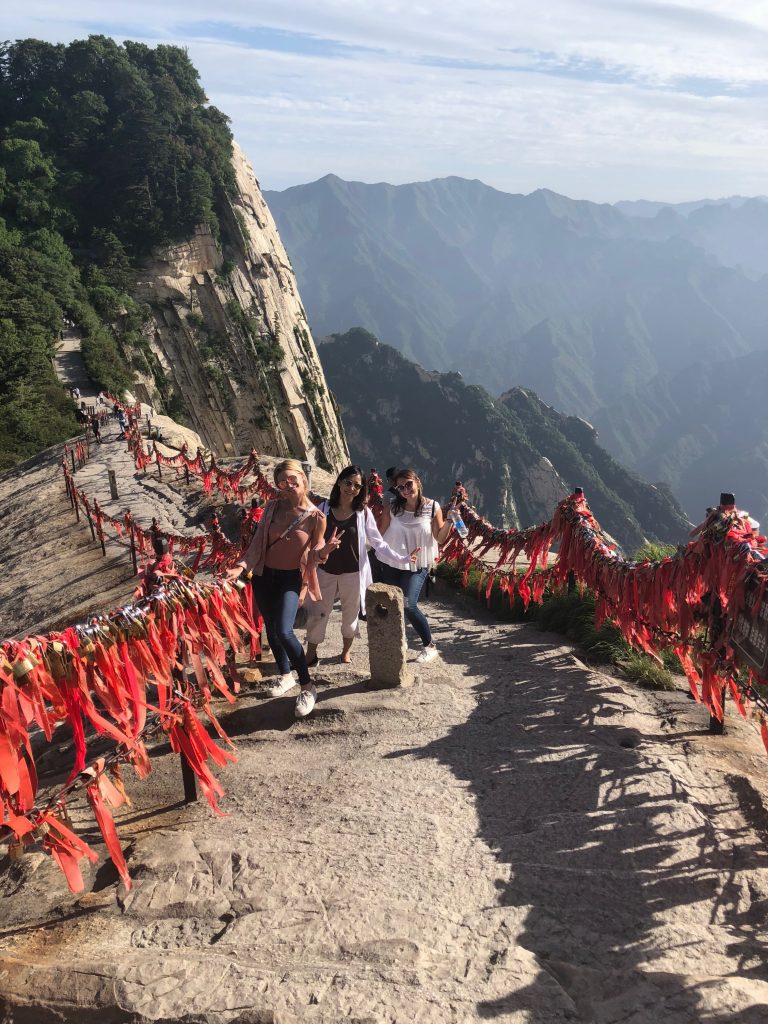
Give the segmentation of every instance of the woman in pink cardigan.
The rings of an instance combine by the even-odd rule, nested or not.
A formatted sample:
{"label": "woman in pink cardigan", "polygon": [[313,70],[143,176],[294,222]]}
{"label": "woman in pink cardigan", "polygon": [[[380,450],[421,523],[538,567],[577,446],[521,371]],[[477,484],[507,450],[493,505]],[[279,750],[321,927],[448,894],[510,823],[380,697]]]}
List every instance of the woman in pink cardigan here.
{"label": "woman in pink cardigan", "polygon": [[295,685],[291,670],[296,670],[301,690],[296,702],[295,715],[302,719],[314,709],[317,691],[310,678],[304,651],[293,630],[297,611],[306,593],[318,600],[320,596],[316,569],[340,543],[334,532],[324,541],[325,517],[312,503],[308,494],[308,482],[300,463],[294,460],[285,460],[275,467],[273,476],[280,495],[265,506],[264,513],[243,558],[227,574],[232,579],[244,570],[252,575],[254,598],[264,619],[268,642],[281,673],[280,679],[269,691],[271,696],[279,696]]}

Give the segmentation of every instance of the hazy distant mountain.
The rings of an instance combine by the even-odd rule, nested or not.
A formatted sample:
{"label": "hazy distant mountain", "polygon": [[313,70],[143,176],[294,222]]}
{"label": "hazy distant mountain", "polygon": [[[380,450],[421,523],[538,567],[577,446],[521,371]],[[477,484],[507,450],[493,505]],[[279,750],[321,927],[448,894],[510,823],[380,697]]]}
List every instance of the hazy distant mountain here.
{"label": "hazy distant mountain", "polygon": [[566,417],[543,403],[533,392],[516,388],[495,401],[480,387],[467,385],[458,373],[443,374],[426,371],[363,329],[355,329],[333,336],[318,347],[326,378],[338,401],[352,457],[364,467],[375,466],[380,472],[393,463],[416,466],[431,496],[446,497],[457,476],[467,485],[472,501],[496,524],[528,526],[550,517],[556,503],[576,485],[582,485],[601,524],[631,552],[647,538],[680,541],[689,528],[669,489],[653,487],[621,467],[597,444],[593,427],[577,417]]}
{"label": "hazy distant mountain", "polygon": [[735,197],[721,202],[692,203],[660,208],[653,216],[643,214],[639,226],[649,238],[664,240],[671,238],[685,239],[711,256],[723,265],[739,269],[752,278],[757,279],[768,273],[768,199],[761,197],[751,198]]}
{"label": "hazy distant mountain", "polygon": [[701,520],[705,508],[716,503],[721,490],[734,491],[739,505],[768,525],[768,420],[764,412],[768,389],[768,352],[758,352],[736,359],[693,366],[673,376],[660,375],[634,393],[622,395],[595,415],[601,442],[642,475],[669,482],[692,520]]}
{"label": "hazy distant mountain", "polygon": [[[705,199],[675,203],[668,203],[644,200],[624,200],[614,203],[614,208],[630,216],[651,218],[656,216],[662,209],[670,209],[684,217],[704,207],[725,206],[735,209],[753,200],[749,197],[735,195],[717,199]],[[768,197],[762,196],[757,198],[768,201]]]}
{"label": "hazy distant mountain", "polygon": [[[664,209],[653,218],[629,216],[613,206],[573,200],[542,189],[527,196],[502,193],[476,181],[452,178],[399,186],[346,182],[330,174],[321,180],[266,196],[294,265],[312,328],[318,336],[336,332],[358,323],[424,366],[444,371],[457,370],[496,394],[515,386],[529,387],[558,408],[588,417],[617,395],[638,389],[658,375],[675,375],[691,363],[737,357],[766,346],[767,285],[718,262],[709,251],[726,252],[754,268],[768,263],[762,227],[739,251],[743,231],[732,222],[751,204],[703,206],[686,216]],[[765,204],[746,214],[759,224]]]}

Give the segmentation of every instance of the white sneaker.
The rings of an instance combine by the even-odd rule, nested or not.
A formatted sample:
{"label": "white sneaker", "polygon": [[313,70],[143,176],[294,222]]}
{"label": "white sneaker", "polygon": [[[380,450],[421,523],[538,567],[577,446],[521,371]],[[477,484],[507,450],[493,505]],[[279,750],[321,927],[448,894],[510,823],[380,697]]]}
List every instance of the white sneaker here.
{"label": "white sneaker", "polygon": [[309,690],[302,690],[297,699],[295,710],[295,716],[298,718],[303,718],[309,715],[312,711],[316,703],[317,689],[313,684]]}
{"label": "white sneaker", "polygon": [[438,651],[435,645],[431,643],[431,645],[424,647],[415,660],[418,663],[422,664],[430,662],[438,656]]}
{"label": "white sneaker", "polygon": [[288,673],[279,677],[275,683],[267,689],[268,696],[277,697],[282,695],[292,688],[296,684],[293,675]]}

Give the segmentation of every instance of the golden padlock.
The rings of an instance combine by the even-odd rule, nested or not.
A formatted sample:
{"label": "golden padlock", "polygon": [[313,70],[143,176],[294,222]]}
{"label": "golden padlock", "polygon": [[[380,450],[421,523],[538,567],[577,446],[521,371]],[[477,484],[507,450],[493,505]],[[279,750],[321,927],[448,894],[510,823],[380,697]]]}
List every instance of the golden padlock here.
{"label": "golden padlock", "polygon": [[15,661],[13,665],[13,674],[15,679],[19,680],[31,672],[39,663],[31,653],[19,660]]}

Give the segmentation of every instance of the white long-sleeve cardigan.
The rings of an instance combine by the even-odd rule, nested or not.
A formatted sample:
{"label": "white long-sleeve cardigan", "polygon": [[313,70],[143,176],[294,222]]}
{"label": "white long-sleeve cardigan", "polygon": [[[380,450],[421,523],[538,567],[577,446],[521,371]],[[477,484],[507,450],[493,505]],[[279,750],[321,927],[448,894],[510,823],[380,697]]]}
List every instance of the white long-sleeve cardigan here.
{"label": "white long-sleeve cardigan", "polygon": [[[371,570],[367,555],[368,544],[374,551],[383,553],[406,568],[410,566],[410,555],[402,555],[394,551],[381,535],[371,511],[367,506],[356,512],[359,553],[360,600],[363,610],[365,607],[365,593],[368,587],[373,583]],[[326,499],[317,506],[324,515],[328,516],[330,509],[330,502]]]}

